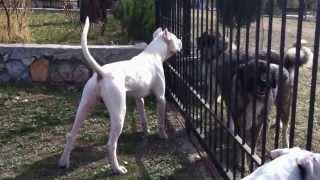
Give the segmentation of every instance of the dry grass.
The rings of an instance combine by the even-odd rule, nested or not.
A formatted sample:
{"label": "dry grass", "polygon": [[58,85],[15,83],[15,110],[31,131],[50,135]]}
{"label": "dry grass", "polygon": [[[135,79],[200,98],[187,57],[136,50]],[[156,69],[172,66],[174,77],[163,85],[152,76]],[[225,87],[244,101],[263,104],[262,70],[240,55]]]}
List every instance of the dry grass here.
{"label": "dry grass", "polygon": [[31,0],[3,0],[0,5],[1,9],[0,14],[0,42],[18,43],[24,43],[30,41],[31,37],[31,33],[28,24],[30,14]]}
{"label": "dry grass", "polygon": [[31,32],[29,26],[28,28],[29,14],[28,16],[29,13],[25,15],[18,15],[18,18],[16,15],[12,14],[11,23],[11,28],[9,33],[8,31],[7,22],[5,14],[1,9],[0,14],[0,42],[15,43],[25,43],[30,41],[31,39]]}

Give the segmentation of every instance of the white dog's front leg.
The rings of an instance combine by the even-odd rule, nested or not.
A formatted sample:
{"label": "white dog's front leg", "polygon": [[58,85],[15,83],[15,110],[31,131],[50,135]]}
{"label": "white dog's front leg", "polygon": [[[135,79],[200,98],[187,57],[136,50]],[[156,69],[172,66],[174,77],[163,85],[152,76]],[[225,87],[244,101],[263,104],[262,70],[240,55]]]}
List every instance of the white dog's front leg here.
{"label": "white dog's front leg", "polygon": [[168,137],[167,133],[166,132],[165,115],[166,105],[166,101],[164,96],[159,96],[161,97],[157,98],[157,104],[158,120],[158,125],[159,125],[158,129],[158,133],[160,137],[160,138],[167,139]]}
{"label": "white dog's front leg", "polygon": [[139,119],[144,133],[146,135],[148,134],[147,121],[146,114],[145,116],[144,100],[143,98],[136,98],[136,104],[139,115]]}

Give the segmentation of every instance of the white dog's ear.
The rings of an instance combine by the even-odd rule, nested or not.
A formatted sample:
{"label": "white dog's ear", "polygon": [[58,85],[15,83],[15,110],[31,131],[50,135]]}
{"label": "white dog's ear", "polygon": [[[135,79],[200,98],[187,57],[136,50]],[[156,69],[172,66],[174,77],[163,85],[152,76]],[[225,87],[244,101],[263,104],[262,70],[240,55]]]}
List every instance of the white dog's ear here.
{"label": "white dog's ear", "polygon": [[312,153],[298,160],[297,163],[299,166],[300,167],[304,170],[305,174],[305,180],[318,180],[320,176],[320,154]]}
{"label": "white dog's ear", "polygon": [[290,150],[289,148],[284,148],[286,149],[276,149],[271,151],[270,154],[272,159],[274,159],[285,154],[287,154],[291,151]]}
{"label": "white dog's ear", "polygon": [[306,174],[314,174],[314,165],[313,160],[314,158],[312,154],[311,155],[303,157],[303,158],[297,161],[297,164],[304,170]]}
{"label": "white dog's ear", "polygon": [[153,38],[155,38],[162,32],[162,28],[160,27],[156,29],[153,34]]}
{"label": "white dog's ear", "polygon": [[171,39],[170,33],[169,32],[167,28],[165,28],[163,35],[163,37],[166,41],[170,41]]}

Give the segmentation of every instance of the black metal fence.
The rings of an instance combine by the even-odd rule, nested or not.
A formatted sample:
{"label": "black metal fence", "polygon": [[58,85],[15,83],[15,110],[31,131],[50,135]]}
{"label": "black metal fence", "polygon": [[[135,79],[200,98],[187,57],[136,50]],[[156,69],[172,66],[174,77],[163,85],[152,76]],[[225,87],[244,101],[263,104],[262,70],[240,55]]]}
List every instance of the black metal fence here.
{"label": "black metal fence", "polygon": [[[314,2],[316,15],[307,17],[307,11],[305,1],[299,0],[299,5],[294,13],[287,14],[289,0],[284,0],[277,4],[272,0],[160,0],[156,0],[157,25],[167,28],[183,40],[183,51],[165,63],[167,93],[177,104],[186,120],[187,131],[194,134],[224,177],[228,179],[240,179],[268,160],[268,151],[287,146],[297,146],[319,152],[320,148],[320,122],[318,122],[320,104],[319,100],[320,92],[316,87],[319,82],[318,68],[320,24],[320,0]],[[306,39],[308,43],[301,40]]]}

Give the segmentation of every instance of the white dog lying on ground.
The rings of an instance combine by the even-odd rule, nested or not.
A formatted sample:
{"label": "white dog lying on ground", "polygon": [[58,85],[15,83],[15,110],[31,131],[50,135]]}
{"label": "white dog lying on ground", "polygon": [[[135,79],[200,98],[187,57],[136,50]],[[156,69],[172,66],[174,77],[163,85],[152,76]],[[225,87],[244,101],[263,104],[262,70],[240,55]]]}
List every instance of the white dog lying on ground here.
{"label": "white dog lying on ground", "polygon": [[167,29],[163,30],[159,27],[153,34],[153,39],[143,52],[127,61],[118,62],[100,66],[91,55],[87,46],[87,36],[89,29],[89,20],[87,17],[83,32],[81,42],[84,56],[91,68],[95,72],[85,85],[74,123],[71,132],[66,135],[66,144],[62,155],[59,161],[59,167],[69,167],[70,155],[73,148],[76,136],[86,116],[99,97],[102,98],[109,112],[111,121],[111,126],[107,148],[112,168],[115,173],[125,174],[127,171],[125,167],[119,165],[117,158],[117,142],[122,130],[126,111],[126,95],[132,96],[136,98],[136,103],[142,125],[145,132],[147,132],[146,119],[144,109],[144,102],[143,98],[151,92],[154,94],[157,100],[157,109],[159,118],[158,125],[159,123],[158,132],[161,138],[167,138],[165,127],[165,77],[162,63],[182,48],[182,42],[174,34],[170,33]]}
{"label": "white dog lying on ground", "polygon": [[271,156],[274,160],[262,166],[257,169],[251,174],[242,180],[320,180],[320,153],[313,153],[296,147],[291,149],[285,148],[287,149],[279,149],[271,151]]}

